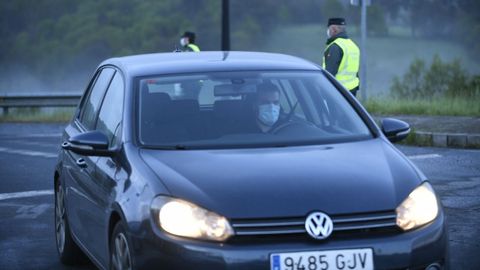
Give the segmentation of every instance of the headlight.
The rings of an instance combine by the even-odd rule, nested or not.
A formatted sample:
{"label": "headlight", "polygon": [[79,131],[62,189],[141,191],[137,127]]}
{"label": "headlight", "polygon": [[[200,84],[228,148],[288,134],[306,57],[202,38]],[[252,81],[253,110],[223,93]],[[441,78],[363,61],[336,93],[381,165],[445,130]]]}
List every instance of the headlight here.
{"label": "headlight", "polygon": [[404,230],[410,230],[428,223],[435,219],[437,217],[439,209],[437,199],[432,187],[429,183],[425,182],[410,193],[408,197],[396,208],[397,218],[396,224]]}
{"label": "headlight", "polygon": [[216,241],[224,241],[234,234],[233,230],[226,218],[210,211],[204,209],[196,205],[183,200],[163,196],[159,196],[154,199],[152,203],[152,209],[156,220],[161,228],[167,232],[174,235],[185,237]]}

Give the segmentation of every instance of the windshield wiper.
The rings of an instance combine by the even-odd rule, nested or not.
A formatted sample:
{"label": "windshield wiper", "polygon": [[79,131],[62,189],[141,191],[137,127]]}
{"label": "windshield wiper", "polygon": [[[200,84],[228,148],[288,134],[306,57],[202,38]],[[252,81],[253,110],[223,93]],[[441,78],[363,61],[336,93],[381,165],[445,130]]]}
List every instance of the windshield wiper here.
{"label": "windshield wiper", "polygon": [[177,150],[186,150],[188,149],[187,146],[180,144],[178,144],[174,146],[174,149]]}
{"label": "windshield wiper", "polygon": [[152,148],[162,150],[185,150],[190,149],[186,146],[181,144],[177,144],[175,145],[165,145],[151,146],[147,146],[148,148]]}

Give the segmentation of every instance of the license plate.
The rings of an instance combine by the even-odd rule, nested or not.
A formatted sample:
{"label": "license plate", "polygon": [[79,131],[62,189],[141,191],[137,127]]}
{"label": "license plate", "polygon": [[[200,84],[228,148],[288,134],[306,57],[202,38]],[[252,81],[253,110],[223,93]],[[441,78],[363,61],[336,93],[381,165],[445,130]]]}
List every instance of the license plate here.
{"label": "license plate", "polygon": [[366,248],[364,249],[332,250],[328,251],[298,252],[271,254],[270,256],[271,270],[374,270],[373,261],[373,254],[372,249]]}

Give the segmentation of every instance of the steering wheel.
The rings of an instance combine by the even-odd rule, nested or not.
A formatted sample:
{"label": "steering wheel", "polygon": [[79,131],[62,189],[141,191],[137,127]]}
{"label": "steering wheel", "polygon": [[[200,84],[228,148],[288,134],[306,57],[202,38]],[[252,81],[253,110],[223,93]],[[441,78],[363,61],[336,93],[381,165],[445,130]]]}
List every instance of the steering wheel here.
{"label": "steering wheel", "polygon": [[283,123],[280,124],[269,131],[268,133],[273,134],[280,134],[285,133],[285,134],[291,131],[305,130],[305,127],[311,128],[312,127],[316,127],[314,124],[308,121],[304,120],[296,119],[294,116],[296,107],[297,108],[298,103],[298,100],[284,119],[283,118]]}
{"label": "steering wheel", "polygon": [[312,123],[305,121],[290,121],[292,120],[279,124],[281,125],[276,126],[267,133],[278,135],[279,134],[286,134],[293,131],[304,130],[306,126],[307,127],[315,127]]}

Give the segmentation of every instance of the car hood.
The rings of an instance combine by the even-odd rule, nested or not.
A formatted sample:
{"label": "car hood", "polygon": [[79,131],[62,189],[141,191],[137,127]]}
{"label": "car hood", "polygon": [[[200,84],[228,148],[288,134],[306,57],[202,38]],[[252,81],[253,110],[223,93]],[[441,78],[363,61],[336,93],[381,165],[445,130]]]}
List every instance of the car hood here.
{"label": "car hood", "polygon": [[381,138],[364,141],[329,145],[252,149],[204,150],[159,150],[143,149],[139,151],[143,159],[165,185],[169,191],[171,196],[183,199],[230,218],[299,217],[314,211],[322,211],[329,214],[340,214],[361,213],[394,210],[418,184],[423,180],[414,167],[400,152]]}

